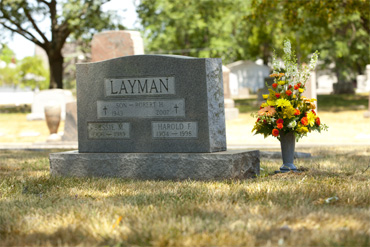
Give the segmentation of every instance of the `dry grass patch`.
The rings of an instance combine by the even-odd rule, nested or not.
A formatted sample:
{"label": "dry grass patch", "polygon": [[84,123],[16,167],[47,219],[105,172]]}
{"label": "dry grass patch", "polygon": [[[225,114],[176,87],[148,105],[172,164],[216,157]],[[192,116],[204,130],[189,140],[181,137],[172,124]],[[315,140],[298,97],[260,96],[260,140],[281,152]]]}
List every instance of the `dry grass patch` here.
{"label": "dry grass patch", "polygon": [[[27,118],[27,113],[0,113],[0,142],[6,143],[25,142],[45,142],[47,138],[50,134],[45,120],[27,121],[26,116]],[[58,131],[61,132],[64,130],[64,121],[61,121]]]}
{"label": "dry grass patch", "polygon": [[17,152],[9,151],[0,153],[0,233],[1,245],[10,246],[98,246],[106,245],[123,246],[311,246],[370,246],[370,171],[368,167],[370,156],[370,148],[313,148],[299,151],[311,152],[316,158],[297,160],[297,165],[305,168],[306,172],[271,175],[282,163],[278,160],[262,160],[261,165],[264,170],[258,178],[247,180],[203,181],[140,181],[119,179],[50,177],[47,152]]}

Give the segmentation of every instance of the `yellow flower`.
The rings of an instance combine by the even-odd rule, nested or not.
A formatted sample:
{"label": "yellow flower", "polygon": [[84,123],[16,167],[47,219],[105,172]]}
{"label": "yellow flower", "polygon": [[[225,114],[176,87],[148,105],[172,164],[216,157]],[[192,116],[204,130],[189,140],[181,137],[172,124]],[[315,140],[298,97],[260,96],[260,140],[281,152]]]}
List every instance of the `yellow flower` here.
{"label": "yellow flower", "polygon": [[293,95],[293,99],[296,99],[296,95]]}
{"label": "yellow flower", "polygon": [[275,106],[275,101],[273,100],[269,100],[268,98],[267,103],[269,106]]}
{"label": "yellow flower", "polygon": [[303,88],[299,88],[298,90],[301,94],[302,92],[303,94],[304,90]]}
{"label": "yellow flower", "polygon": [[315,121],[315,114],[313,112],[309,112],[307,115],[308,124],[312,127],[313,125],[314,127]]}
{"label": "yellow flower", "polygon": [[303,126],[300,124],[298,124],[298,128],[296,129],[298,133],[307,133],[308,132],[308,128]]}
{"label": "yellow flower", "polygon": [[314,99],[313,97],[310,101],[310,102],[314,102],[318,100]]}
{"label": "yellow flower", "polygon": [[265,102],[261,104],[262,109],[263,108],[268,106],[269,105]]}
{"label": "yellow flower", "polygon": [[283,109],[282,114],[283,112],[283,118],[290,119],[294,117],[295,115],[294,116],[295,112],[295,110],[292,106],[288,106],[284,108]]}
{"label": "yellow flower", "polygon": [[276,101],[276,106],[279,107],[286,107],[291,106],[291,104],[289,100],[285,99],[279,99],[277,100]]}
{"label": "yellow flower", "polygon": [[263,94],[262,97],[263,95],[263,99],[267,99],[269,95],[270,94]]}
{"label": "yellow flower", "polygon": [[278,84],[281,85],[285,85],[286,81],[279,81]]}

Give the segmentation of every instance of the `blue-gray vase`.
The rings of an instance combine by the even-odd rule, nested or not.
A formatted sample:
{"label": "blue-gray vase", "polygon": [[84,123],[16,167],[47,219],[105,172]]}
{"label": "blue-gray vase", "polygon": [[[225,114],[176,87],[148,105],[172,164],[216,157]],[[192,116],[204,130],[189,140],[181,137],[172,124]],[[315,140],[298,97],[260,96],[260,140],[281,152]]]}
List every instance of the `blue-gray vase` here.
{"label": "blue-gray vase", "polygon": [[295,165],[293,164],[294,160],[295,146],[295,136],[293,132],[290,132],[286,133],[282,131],[280,133],[280,140],[283,163],[283,164],[280,168],[280,172],[298,171]]}

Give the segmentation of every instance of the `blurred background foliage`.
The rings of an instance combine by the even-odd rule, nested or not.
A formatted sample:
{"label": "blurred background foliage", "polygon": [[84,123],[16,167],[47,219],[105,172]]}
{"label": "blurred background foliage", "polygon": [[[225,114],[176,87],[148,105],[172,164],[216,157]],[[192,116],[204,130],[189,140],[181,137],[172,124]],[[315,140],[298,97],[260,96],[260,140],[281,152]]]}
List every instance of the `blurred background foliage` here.
{"label": "blurred background foliage", "polygon": [[[304,0],[300,1],[280,0],[139,0],[137,6],[140,28],[144,38],[146,54],[173,54],[197,57],[221,57],[224,65],[239,60],[253,60],[262,59],[264,64],[269,64],[274,49],[281,55],[284,39],[291,39],[292,47],[296,52],[299,63],[308,63],[311,54],[318,49],[320,53],[320,69],[330,69],[337,77],[339,83],[353,83],[358,75],[364,73],[367,64],[370,64],[370,0],[364,0]],[[94,33],[104,30],[123,29],[122,18],[113,11],[103,13],[100,6],[110,0],[50,0],[46,1],[2,0],[0,6],[0,26],[13,24],[14,32],[22,32],[32,40],[31,33],[38,34],[33,41],[45,49],[51,61],[58,62],[63,42],[78,42],[81,50],[89,53],[89,43]],[[60,65],[52,65],[53,69],[48,72],[42,71],[39,60],[35,58],[17,63],[17,69],[1,66],[1,83],[17,82],[26,85],[45,87],[74,87],[75,83],[72,72],[64,78],[54,74],[60,70]],[[50,20],[51,26],[44,32],[36,29],[38,22],[32,23],[32,20],[38,20],[41,14]],[[12,63],[13,53],[5,46],[0,51],[0,59],[8,65]],[[46,83],[25,77],[28,73],[48,79]],[[57,13],[53,15],[53,4],[58,4]],[[68,59],[64,59],[64,69],[68,68]],[[32,28],[37,30],[26,33]],[[52,32],[51,38],[46,34]],[[54,73],[51,79],[50,72]],[[30,66],[31,62],[36,64]]]}
{"label": "blurred background foliage", "polygon": [[363,74],[366,66],[370,61],[369,49],[370,45],[370,18],[370,0],[338,0],[326,1],[322,0],[300,1],[278,0],[141,0],[137,10],[142,23],[147,53],[162,53],[177,54],[198,57],[222,57],[224,65],[239,60],[253,60],[262,59],[266,66],[271,60],[271,56],[274,49],[279,53],[283,46],[283,40],[287,38],[292,41],[292,47],[297,52],[298,63],[308,63],[309,57],[315,50],[320,51],[321,66],[327,68],[333,64],[332,69],[338,78],[339,83],[353,82],[358,74]]}
{"label": "blurred background foliage", "polygon": [[49,72],[47,68],[41,58],[36,56],[32,56],[24,57],[21,61],[16,61],[14,52],[4,43],[0,48],[0,85],[11,85],[15,86],[19,85],[22,87],[29,87],[34,90],[36,87],[40,89],[44,89],[48,88],[49,82]]}

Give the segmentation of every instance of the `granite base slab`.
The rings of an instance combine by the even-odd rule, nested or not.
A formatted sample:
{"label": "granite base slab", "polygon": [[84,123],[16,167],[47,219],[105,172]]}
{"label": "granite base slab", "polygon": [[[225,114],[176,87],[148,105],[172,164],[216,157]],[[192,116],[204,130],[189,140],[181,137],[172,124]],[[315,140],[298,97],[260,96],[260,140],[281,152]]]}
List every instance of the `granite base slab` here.
{"label": "granite base slab", "polygon": [[259,175],[260,167],[260,154],[258,150],[254,151],[236,150],[228,150],[228,151],[209,153],[80,153],[77,151],[72,151],[57,153],[53,153],[49,154],[51,175],[56,176],[93,177],[117,177],[131,179],[156,180],[183,180],[188,179],[203,180],[242,179],[255,177]]}

